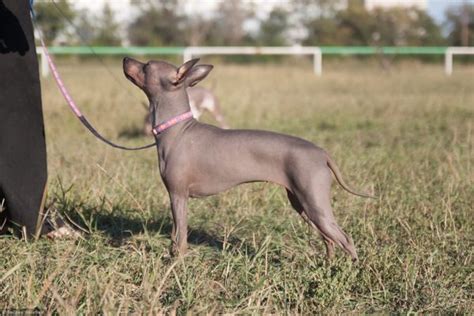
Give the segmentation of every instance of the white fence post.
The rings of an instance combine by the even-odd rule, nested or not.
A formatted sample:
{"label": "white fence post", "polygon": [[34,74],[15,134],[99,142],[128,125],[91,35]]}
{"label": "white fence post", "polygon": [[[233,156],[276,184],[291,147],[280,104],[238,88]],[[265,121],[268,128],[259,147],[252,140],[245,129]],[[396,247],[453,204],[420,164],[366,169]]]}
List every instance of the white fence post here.
{"label": "white fence post", "polygon": [[192,47],[186,47],[183,51],[183,62],[185,62],[193,58],[193,56]]}
{"label": "white fence post", "polygon": [[452,74],[453,70],[453,55],[451,52],[450,48],[447,48],[445,54],[445,73],[448,77],[449,76]]}
{"label": "white fence post", "polygon": [[453,59],[454,55],[474,55],[474,47],[449,47],[446,49],[445,56],[445,72],[447,76],[450,76],[453,72]]}
{"label": "white fence post", "polygon": [[44,78],[48,77],[50,72],[49,66],[45,55],[42,48],[41,47],[37,47],[36,51],[38,56],[39,56],[40,62],[40,68],[41,76]]}
{"label": "white fence post", "polygon": [[322,76],[322,53],[320,48],[315,48],[315,51],[313,57],[313,62],[314,72],[318,77]]}

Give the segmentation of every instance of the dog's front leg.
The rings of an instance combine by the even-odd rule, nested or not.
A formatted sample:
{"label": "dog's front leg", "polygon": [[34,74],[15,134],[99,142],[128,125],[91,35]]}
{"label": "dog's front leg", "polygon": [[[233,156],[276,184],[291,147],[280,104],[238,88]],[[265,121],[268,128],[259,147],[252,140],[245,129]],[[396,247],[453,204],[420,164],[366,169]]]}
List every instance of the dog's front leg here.
{"label": "dog's front leg", "polygon": [[170,197],[172,213],[173,218],[172,239],[172,251],[174,255],[184,255],[187,249],[187,204],[188,196],[184,194],[176,194],[170,193]]}

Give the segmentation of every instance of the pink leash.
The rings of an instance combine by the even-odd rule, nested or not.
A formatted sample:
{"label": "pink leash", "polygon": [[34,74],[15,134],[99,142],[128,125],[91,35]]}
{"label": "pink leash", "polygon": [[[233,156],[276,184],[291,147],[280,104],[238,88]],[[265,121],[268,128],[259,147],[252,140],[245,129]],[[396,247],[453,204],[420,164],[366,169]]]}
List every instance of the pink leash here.
{"label": "pink leash", "polygon": [[60,76],[56,66],[53,61],[41,36],[39,36],[43,51],[43,52],[47,59],[50,68],[53,74],[55,80],[61,92],[70,108],[86,128],[96,137],[111,146],[115,148],[132,151],[146,149],[155,146],[155,143],[149,144],[144,146],[136,147],[127,147],[116,144],[108,140],[100,134],[97,131],[88,121],[84,115],[82,114],[72,98],[64,84]]}
{"label": "pink leash", "polygon": [[82,114],[76,105],[65,86],[59,74],[55,65],[52,60],[44,42],[42,38],[43,37],[40,37],[40,41],[42,46],[43,52],[45,55],[47,59],[48,64],[53,74],[55,80],[57,84],[60,91],[66,100],[71,109],[75,114],[78,118],[83,116]]}
{"label": "pink leash", "polygon": [[[37,30],[43,51],[43,52],[47,59],[48,64],[53,74],[55,80],[68,105],[84,126],[95,136],[112,147],[127,150],[140,150],[154,147],[156,143],[149,144],[144,146],[136,147],[127,147],[116,144],[108,140],[99,133],[97,131],[88,121],[84,115],[82,114],[72,98],[64,84],[44,42],[40,31],[35,22],[35,13],[33,9],[33,0],[30,0],[30,8],[33,24]],[[192,118],[192,111],[187,112],[172,118],[156,126],[152,130],[154,135],[156,136],[171,127],[182,121]]]}

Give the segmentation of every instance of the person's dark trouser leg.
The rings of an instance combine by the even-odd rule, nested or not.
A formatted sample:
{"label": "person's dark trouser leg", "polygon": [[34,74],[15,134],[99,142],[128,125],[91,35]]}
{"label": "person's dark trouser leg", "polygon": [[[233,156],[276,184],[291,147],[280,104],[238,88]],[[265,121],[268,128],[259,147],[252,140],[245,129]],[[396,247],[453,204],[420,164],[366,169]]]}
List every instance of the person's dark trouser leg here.
{"label": "person's dark trouser leg", "polygon": [[4,195],[8,220],[25,228],[28,235],[34,235],[39,215],[41,204],[47,178],[46,152],[38,66],[28,0],[0,0],[0,192]]}

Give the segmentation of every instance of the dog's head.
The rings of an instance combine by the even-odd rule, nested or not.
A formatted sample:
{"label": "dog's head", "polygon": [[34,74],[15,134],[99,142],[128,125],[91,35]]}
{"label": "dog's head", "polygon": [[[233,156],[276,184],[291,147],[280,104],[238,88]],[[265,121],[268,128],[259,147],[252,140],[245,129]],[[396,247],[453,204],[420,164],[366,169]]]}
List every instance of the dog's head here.
{"label": "dog's head", "polygon": [[185,89],[190,86],[193,86],[206,77],[212,69],[213,65],[195,65],[200,59],[194,59],[190,60],[178,67],[163,61],[150,61],[145,64],[126,56],[123,60],[123,70],[126,77],[137,86],[141,89],[149,96],[157,96],[158,94],[175,91],[181,89]]}

